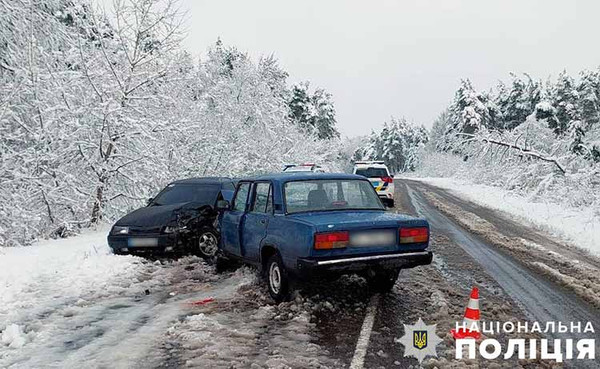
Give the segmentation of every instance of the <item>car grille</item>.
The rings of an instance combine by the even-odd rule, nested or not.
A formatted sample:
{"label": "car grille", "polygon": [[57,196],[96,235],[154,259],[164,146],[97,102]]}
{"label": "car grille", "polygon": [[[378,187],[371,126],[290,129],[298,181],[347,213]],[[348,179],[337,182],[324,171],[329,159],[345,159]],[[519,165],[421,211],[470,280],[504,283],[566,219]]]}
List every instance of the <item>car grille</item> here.
{"label": "car grille", "polygon": [[136,235],[153,234],[160,233],[161,229],[161,227],[130,227],[129,230],[129,234],[132,235]]}

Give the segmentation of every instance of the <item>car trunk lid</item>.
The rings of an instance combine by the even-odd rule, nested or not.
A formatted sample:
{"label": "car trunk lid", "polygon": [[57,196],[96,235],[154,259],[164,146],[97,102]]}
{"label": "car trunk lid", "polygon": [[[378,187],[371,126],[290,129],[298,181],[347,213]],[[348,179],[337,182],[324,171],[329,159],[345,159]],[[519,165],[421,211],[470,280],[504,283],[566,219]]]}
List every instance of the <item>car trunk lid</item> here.
{"label": "car trunk lid", "polygon": [[362,211],[338,211],[316,212],[288,215],[292,218],[314,225],[315,233],[348,231],[350,240],[346,248],[323,250],[312,250],[313,256],[346,256],[362,254],[369,254],[390,252],[422,250],[427,247],[427,243],[411,244],[400,244],[398,238],[399,228],[428,227],[428,223],[423,219],[416,218],[406,215],[381,211]]}

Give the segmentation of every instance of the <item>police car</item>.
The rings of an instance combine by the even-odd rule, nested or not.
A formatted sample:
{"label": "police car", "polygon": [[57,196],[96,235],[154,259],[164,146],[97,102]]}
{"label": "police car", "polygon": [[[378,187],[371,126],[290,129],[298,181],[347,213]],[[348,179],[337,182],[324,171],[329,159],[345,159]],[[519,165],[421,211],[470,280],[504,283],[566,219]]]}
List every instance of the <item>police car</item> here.
{"label": "police car", "polygon": [[381,200],[389,207],[394,207],[394,190],[393,175],[390,174],[388,169],[383,161],[357,161],[354,166],[353,173],[367,177],[372,184]]}

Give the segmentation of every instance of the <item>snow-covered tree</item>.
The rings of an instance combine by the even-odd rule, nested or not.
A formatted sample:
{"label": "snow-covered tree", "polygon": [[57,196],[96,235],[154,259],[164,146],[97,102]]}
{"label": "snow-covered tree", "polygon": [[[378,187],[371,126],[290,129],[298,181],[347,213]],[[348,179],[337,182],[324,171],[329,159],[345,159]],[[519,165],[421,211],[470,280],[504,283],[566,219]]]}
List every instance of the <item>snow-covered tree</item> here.
{"label": "snow-covered tree", "polygon": [[515,74],[510,73],[511,81],[510,87],[506,87],[501,81],[497,87],[496,102],[501,114],[501,119],[498,119],[498,124],[494,126],[499,129],[513,129],[525,121],[528,116],[534,112],[536,104],[540,101],[540,92],[541,84],[533,80],[529,75],[525,74],[526,80],[524,80]]}
{"label": "snow-covered tree", "polygon": [[455,94],[454,100],[450,108],[453,122],[451,127],[447,127],[452,131],[458,133],[464,133],[471,134],[487,126],[491,120],[486,104],[482,100],[480,94],[476,92],[469,80],[465,78],[461,83]]}
{"label": "snow-covered tree", "polygon": [[289,100],[290,114],[291,120],[305,131],[313,134],[322,139],[338,138],[340,135],[336,128],[335,111],[331,94],[320,88],[316,89],[312,95],[310,93],[310,86],[309,82],[303,82],[293,86]]}
{"label": "snow-covered tree", "polygon": [[389,122],[385,122],[380,132],[372,131],[368,143],[365,147],[359,148],[354,152],[354,160],[383,160],[393,174],[394,173],[414,170],[418,164],[419,158],[419,152],[425,145],[429,139],[427,130],[422,126],[415,126],[411,124],[404,118],[399,119],[392,117]]}

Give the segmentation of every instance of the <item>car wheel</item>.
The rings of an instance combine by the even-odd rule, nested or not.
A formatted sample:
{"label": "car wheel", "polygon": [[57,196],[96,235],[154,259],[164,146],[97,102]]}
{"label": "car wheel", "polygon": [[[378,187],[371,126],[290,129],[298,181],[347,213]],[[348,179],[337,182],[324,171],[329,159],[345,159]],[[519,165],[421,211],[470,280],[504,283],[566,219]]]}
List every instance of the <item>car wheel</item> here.
{"label": "car wheel", "polygon": [[196,241],[196,253],[200,256],[206,258],[213,258],[217,254],[218,248],[218,236],[215,230],[208,228],[203,228],[200,233]]}
{"label": "car wheel", "polygon": [[270,296],[278,303],[286,300],[289,295],[289,278],[280,256],[277,253],[269,258],[266,268],[266,275],[268,288]]}
{"label": "car wheel", "polygon": [[391,198],[388,202],[388,206],[391,208],[394,208],[395,204],[394,200],[392,199]]}
{"label": "car wheel", "polygon": [[391,291],[396,282],[399,275],[400,269],[394,269],[390,270],[378,270],[373,273],[366,276],[367,281],[371,290],[377,292],[386,293]]}

